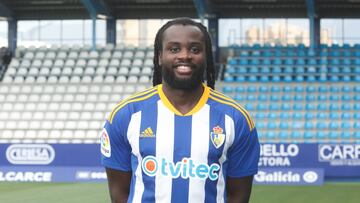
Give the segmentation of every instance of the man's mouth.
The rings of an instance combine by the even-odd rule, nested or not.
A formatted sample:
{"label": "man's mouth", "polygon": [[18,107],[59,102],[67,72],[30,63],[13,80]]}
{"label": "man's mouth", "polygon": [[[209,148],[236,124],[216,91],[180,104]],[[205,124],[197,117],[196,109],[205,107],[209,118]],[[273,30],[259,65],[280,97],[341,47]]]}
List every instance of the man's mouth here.
{"label": "man's mouth", "polygon": [[190,65],[185,64],[187,65],[178,65],[174,67],[175,71],[179,74],[188,75],[186,74],[191,74],[193,69],[192,65],[188,64]]}

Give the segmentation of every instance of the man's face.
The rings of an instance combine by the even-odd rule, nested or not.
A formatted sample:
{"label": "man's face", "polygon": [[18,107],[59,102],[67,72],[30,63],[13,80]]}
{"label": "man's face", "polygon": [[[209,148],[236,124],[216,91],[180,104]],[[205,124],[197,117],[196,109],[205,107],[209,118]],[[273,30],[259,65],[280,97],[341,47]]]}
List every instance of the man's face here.
{"label": "man's face", "polygon": [[193,89],[202,84],[204,71],[206,67],[206,54],[204,37],[201,31],[198,27],[190,25],[173,25],[166,29],[163,35],[162,49],[159,55],[159,63],[162,68],[162,72],[163,82],[167,83],[171,88],[188,90]]}

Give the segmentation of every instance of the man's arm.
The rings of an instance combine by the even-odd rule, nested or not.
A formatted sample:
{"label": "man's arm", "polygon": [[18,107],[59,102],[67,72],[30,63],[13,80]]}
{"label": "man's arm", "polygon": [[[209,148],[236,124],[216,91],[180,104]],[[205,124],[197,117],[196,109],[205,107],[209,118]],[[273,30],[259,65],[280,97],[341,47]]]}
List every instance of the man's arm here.
{"label": "man's arm", "polygon": [[125,203],[127,202],[130,190],[131,174],[131,172],[127,172],[106,168],[106,172],[107,174],[109,191],[112,203]]}
{"label": "man's arm", "polygon": [[228,177],[227,180],[227,202],[230,203],[248,203],[250,198],[251,190],[252,186],[253,176],[245,176],[247,177],[236,178],[232,178]]}

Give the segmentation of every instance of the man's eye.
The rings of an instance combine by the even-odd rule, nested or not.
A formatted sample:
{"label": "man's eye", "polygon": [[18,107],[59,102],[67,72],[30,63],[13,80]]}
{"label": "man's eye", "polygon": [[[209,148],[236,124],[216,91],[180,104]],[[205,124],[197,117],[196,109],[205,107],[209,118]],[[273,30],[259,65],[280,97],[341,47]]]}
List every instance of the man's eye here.
{"label": "man's eye", "polygon": [[168,49],[171,51],[169,52],[175,53],[179,51],[179,48],[175,47]]}
{"label": "man's eye", "polygon": [[196,47],[192,47],[191,50],[192,53],[198,53],[199,51],[200,50]]}

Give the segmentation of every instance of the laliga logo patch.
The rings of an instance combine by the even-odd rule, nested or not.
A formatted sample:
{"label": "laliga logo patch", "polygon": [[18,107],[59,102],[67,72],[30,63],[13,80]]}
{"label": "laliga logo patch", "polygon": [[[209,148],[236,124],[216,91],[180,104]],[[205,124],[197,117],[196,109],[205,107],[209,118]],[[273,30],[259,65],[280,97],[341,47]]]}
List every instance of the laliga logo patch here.
{"label": "laliga logo patch", "polygon": [[105,128],[104,128],[101,134],[100,141],[101,149],[101,153],[106,157],[110,157],[111,155],[111,151],[110,140],[107,132]]}
{"label": "laliga logo patch", "polygon": [[225,140],[225,134],[223,134],[223,129],[219,126],[217,126],[213,128],[213,132],[210,133],[210,138],[212,142],[216,149],[217,148],[218,148],[222,146]]}

